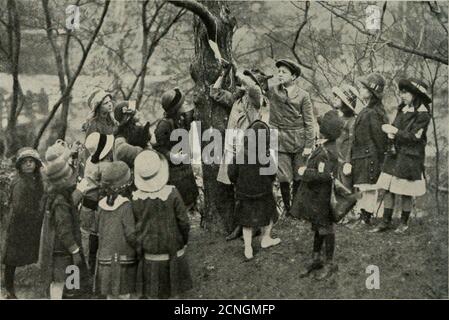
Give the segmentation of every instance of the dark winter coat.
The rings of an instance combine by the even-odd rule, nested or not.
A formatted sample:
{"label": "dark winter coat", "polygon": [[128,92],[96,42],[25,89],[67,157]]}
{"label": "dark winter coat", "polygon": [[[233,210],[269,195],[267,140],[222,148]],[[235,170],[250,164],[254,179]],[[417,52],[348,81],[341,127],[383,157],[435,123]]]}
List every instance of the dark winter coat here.
{"label": "dark winter coat", "polygon": [[189,220],[183,201],[177,189],[172,186],[167,186],[173,189],[165,201],[158,198],[154,199],[149,198],[145,199],[141,199],[133,197],[132,204],[134,214],[136,222],[138,237],[138,245],[144,253],[153,254],[163,254],[176,255],[176,252],[181,249],[187,244],[190,227]]}
{"label": "dark winter coat", "polygon": [[426,106],[421,106],[412,110],[407,107],[400,105],[395,119],[392,125],[399,129],[395,136],[394,141],[396,149],[396,155],[387,154],[382,170],[384,172],[402,179],[413,180],[420,180],[424,172],[425,148],[427,139],[426,134],[429,123],[431,118]]}
{"label": "dark winter coat", "polygon": [[117,127],[113,120],[108,116],[108,117],[104,118],[96,117],[91,119],[83,125],[83,128],[86,132],[86,137],[90,135],[91,133],[96,132],[108,135],[115,134]]}
{"label": "dark winter coat", "polygon": [[194,204],[199,194],[198,188],[196,184],[195,178],[191,164],[175,164],[171,161],[170,154],[173,146],[177,144],[177,141],[170,141],[171,132],[176,129],[176,127],[173,120],[169,118],[164,118],[159,121],[155,130],[155,133],[157,144],[154,149],[164,155],[169,163],[169,179],[168,184],[176,187],[181,195],[185,205],[190,206]]}
{"label": "dark winter coat", "polygon": [[1,263],[13,266],[21,266],[31,264],[38,261],[41,230],[43,218],[43,185],[35,175],[20,174],[12,181],[10,199],[11,207],[9,221],[7,225],[5,249],[3,251],[4,256]]}
{"label": "dark winter coat", "polygon": [[315,120],[312,103],[308,93],[296,85],[290,97],[286,90],[280,84],[269,88],[267,95],[270,102],[270,125],[278,130],[278,145],[279,151],[287,153],[293,153],[302,152],[303,148],[313,148],[315,136],[314,128],[315,124]]}
{"label": "dark winter coat", "polygon": [[[317,227],[327,227],[333,223],[333,217],[331,211],[330,202],[332,183],[332,176],[336,176],[338,164],[338,156],[335,141],[328,141],[317,147],[312,153],[307,164],[307,168],[303,174],[301,183],[293,200],[291,211],[293,216],[307,220]],[[322,173],[318,172],[319,163],[324,163],[324,169]]]}
{"label": "dark winter coat", "polygon": [[258,163],[254,164],[248,164],[246,160],[244,164],[236,164],[236,158],[228,167],[228,175],[231,181],[235,186],[235,191],[237,203],[236,210],[236,216],[237,224],[247,227],[261,227],[269,225],[270,221],[277,222],[277,210],[272,188],[275,177],[275,173],[272,175],[261,175],[260,170],[264,166]]}
{"label": "dark winter coat", "polygon": [[378,178],[380,174],[387,147],[387,137],[381,128],[382,125],[388,123],[384,107],[380,101],[374,100],[365,107],[359,114],[355,122],[354,129],[354,139],[351,151],[353,182],[354,184],[376,184]]}
{"label": "dark winter coat", "polygon": [[77,208],[73,202],[72,197],[73,188],[67,188],[62,190],[58,190],[50,196],[50,226],[54,231],[53,254],[60,255],[71,255],[76,249],[81,248],[81,243],[80,220],[78,213]]}
{"label": "dark winter coat", "polygon": [[343,167],[345,163],[351,163],[351,148],[353,143],[354,135],[355,116],[345,117],[341,118],[344,120],[344,125],[341,134],[337,140],[336,139],[336,143],[338,154],[338,178],[347,188],[352,188],[352,173],[348,175],[343,175]]}

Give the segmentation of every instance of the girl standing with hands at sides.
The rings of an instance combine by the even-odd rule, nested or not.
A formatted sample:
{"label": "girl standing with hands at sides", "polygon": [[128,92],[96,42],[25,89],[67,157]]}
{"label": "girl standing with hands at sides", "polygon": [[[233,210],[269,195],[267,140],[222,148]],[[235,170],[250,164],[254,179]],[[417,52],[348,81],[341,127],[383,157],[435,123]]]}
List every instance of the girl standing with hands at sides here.
{"label": "girl standing with hands at sides", "polygon": [[371,73],[359,80],[361,85],[359,90],[361,98],[364,100],[365,106],[359,113],[354,125],[354,138],[351,150],[351,161],[354,187],[358,188],[361,192],[361,198],[358,202],[358,206],[361,210],[360,215],[360,219],[354,227],[360,223],[365,226],[370,225],[372,216],[375,210],[377,199],[377,180],[379,176],[387,147],[387,138],[385,134],[382,130],[382,125],[388,123],[388,121],[384,107],[382,103],[382,97],[385,84],[384,78],[379,73]]}
{"label": "girl standing with hands at sides", "polygon": [[[301,182],[298,191],[293,200],[292,213],[296,218],[303,218],[311,223],[314,232],[313,249],[313,253],[311,262],[300,269],[300,277],[306,277],[313,271],[321,269],[316,275],[316,280],[321,280],[327,278],[339,268],[333,263],[333,259],[335,248],[335,225],[330,203],[331,199],[332,178],[337,176],[338,166],[338,155],[335,141],[340,136],[343,126],[343,122],[334,109],[326,113],[319,121],[321,138],[318,142],[318,146],[312,153],[305,166],[299,168],[298,173],[301,177]],[[325,260],[324,265],[321,259],[321,252],[324,243],[325,245]]]}
{"label": "girl standing with hands at sides", "polygon": [[[243,236],[245,247],[244,254],[247,260],[253,259],[252,234],[254,228],[262,227],[261,247],[266,248],[277,245],[281,242],[281,239],[271,237],[271,232],[273,225],[278,220],[278,214],[272,188],[275,177],[276,171],[271,174],[261,172],[262,168],[267,168],[274,163],[274,159],[270,154],[270,130],[267,124],[259,120],[255,120],[246,131],[243,141],[243,147],[238,152],[236,159],[242,159],[244,163],[233,161],[228,168],[228,174],[231,182],[235,184],[237,204],[236,208],[237,214],[237,224],[243,227]],[[268,160],[266,164],[262,164],[262,159]]]}
{"label": "girl standing with hands at sides", "polygon": [[129,199],[130,195],[130,188],[132,184],[131,173],[127,164],[121,161],[116,161],[108,164],[102,175],[101,180],[102,187],[107,195],[99,201],[98,225],[99,245],[97,257],[98,257],[98,272],[96,280],[102,294],[109,299],[119,298],[120,299],[129,299],[136,290],[137,258],[136,251],[136,243],[137,239],[135,226],[135,222],[131,203]]}
{"label": "girl standing with hands at sides", "polygon": [[5,264],[4,277],[6,296],[7,299],[17,299],[14,287],[14,282],[16,267],[32,264],[38,262],[41,227],[43,219],[43,205],[44,188],[41,175],[42,162],[37,151],[28,147],[19,150],[17,154],[16,167],[18,174],[14,179],[11,186],[11,208],[9,220],[7,226],[5,247],[3,251],[2,263]]}
{"label": "girl standing with hands at sides", "polygon": [[138,237],[138,247],[141,251],[144,259],[143,268],[143,294],[148,297],[159,298],[167,298],[174,297],[183,292],[192,288],[192,281],[186,254],[186,249],[188,241],[190,226],[186,208],[181,196],[176,187],[167,184],[169,176],[169,166],[167,161],[160,153],[150,150],[144,150],[136,158],[134,162],[134,182],[137,189],[133,194],[132,202],[134,214],[136,221]]}
{"label": "girl standing with hands at sides", "polygon": [[379,226],[371,231],[380,232],[390,228],[396,196],[401,197],[402,204],[401,222],[395,233],[404,233],[408,228],[408,220],[411,212],[413,197],[422,196],[426,193],[424,174],[425,147],[427,140],[426,133],[430,120],[429,105],[432,101],[427,92],[428,87],[422,80],[412,79],[401,79],[398,83],[401,101],[393,124],[383,124],[382,129],[394,143],[394,148],[390,149],[386,156],[382,171],[377,183],[380,188],[386,190],[384,198],[384,209],[383,220]]}

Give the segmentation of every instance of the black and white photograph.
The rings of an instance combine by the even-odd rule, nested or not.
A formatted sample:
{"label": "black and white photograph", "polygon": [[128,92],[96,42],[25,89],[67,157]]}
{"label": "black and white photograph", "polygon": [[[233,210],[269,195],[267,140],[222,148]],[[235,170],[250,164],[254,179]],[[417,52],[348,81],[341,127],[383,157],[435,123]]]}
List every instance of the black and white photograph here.
{"label": "black and white photograph", "polygon": [[[0,0],[0,300],[155,300],[178,300],[170,314],[206,317],[221,314],[269,315],[276,306],[262,300],[397,300],[448,299],[448,1],[361,1],[103,0]],[[202,309],[201,300],[229,300],[229,305]],[[191,308],[181,303],[186,299],[198,307]]]}

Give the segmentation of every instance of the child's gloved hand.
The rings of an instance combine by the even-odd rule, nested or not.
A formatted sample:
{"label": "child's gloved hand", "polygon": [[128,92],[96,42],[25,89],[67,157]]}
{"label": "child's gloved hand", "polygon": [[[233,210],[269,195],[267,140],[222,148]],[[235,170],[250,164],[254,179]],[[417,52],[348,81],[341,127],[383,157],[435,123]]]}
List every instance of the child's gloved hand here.
{"label": "child's gloved hand", "polygon": [[343,167],[343,174],[347,176],[348,175],[350,175],[352,171],[352,165],[349,163],[345,163]]}
{"label": "child's gloved hand", "polygon": [[304,167],[300,167],[298,170],[298,174],[301,176],[303,175],[307,167],[303,166]]}
{"label": "child's gloved hand", "polygon": [[318,171],[319,173],[323,173],[324,171],[325,164],[324,162],[320,162],[318,166]]}

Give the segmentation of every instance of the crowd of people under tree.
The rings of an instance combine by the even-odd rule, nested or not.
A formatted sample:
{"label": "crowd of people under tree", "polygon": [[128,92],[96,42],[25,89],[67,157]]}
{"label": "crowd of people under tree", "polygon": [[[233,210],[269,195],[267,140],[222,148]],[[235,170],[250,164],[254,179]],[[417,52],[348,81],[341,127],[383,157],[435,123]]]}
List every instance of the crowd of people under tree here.
{"label": "crowd of people under tree", "polygon": [[[171,132],[180,128],[188,130],[195,119],[194,106],[184,102],[185,96],[178,87],[165,92],[160,99],[165,116],[158,121],[154,133],[156,144],[151,144],[150,124],[143,120],[133,101],[115,102],[111,93],[96,89],[86,102],[92,111],[82,129],[86,134],[85,142],[69,144],[60,139],[47,149],[43,161],[36,150],[26,147],[19,150],[16,157],[17,174],[11,186],[10,209],[5,246],[3,250],[4,279],[7,298],[15,298],[14,279],[16,267],[36,263],[45,250],[51,257],[43,268],[50,271],[49,296],[54,299],[75,297],[79,292],[97,297],[130,298],[137,294],[138,264],[143,281],[140,297],[166,298],[177,296],[193,287],[187,257],[190,224],[188,212],[197,206],[198,191],[192,165],[174,160],[190,155],[174,153],[172,148],[177,142],[170,139]],[[299,86],[297,79],[302,76],[300,66],[287,58],[275,62],[278,72],[275,83],[262,70],[255,68],[239,71],[232,65],[224,65],[221,75],[210,87],[209,95],[216,103],[215,107],[230,110],[227,128],[256,132],[256,137],[266,136],[264,149],[277,165],[276,174],[262,175],[260,169],[267,164],[248,162],[249,144],[247,136],[225,137],[223,157],[216,179],[221,183],[234,185],[236,229],[226,239],[231,240],[243,235],[244,259],[253,259],[253,237],[260,234],[261,247],[265,249],[281,244],[281,239],[272,237],[271,232],[279,217],[273,190],[275,179],[279,181],[285,217],[303,219],[310,222],[314,233],[311,263],[299,266],[299,277],[313,275],[318,281],[331,277],[338,269],[334,259],[336,218],[331,206],[332,187],[337,180],[350,190],[360,195],[356,208],[344,220],[349,227],[376,233],[391,229],[395,198],[401,198],[402,212],[396,233],[406,234],[414,197],[422,196],[426,191],[424,168],[426,133],[430,118],[429,105],[431,101],[425,84],[421,79],[403,78],[397,82],[401,100],[391,125],[382,103],[385,81],[380,73],[372,73],[359,77],[356,88],[348,84],[332,88],[334,97],[332,109],[316,119],[310,95]],[[78,265],[82,280],[82,290],[70,290],[65,287],[67,266]],[[379,189],[385,190],[382,222],[372,225]],[[232,92],[222,87],[226,77],[232,77],[238,87]],[[270,144],[270,136],[276,130],[278,142],[275,151]],[[240,154],[245,161],[241,164],[234,161]],[[356,104],[363,105],[360,112],[356,112]]]}

